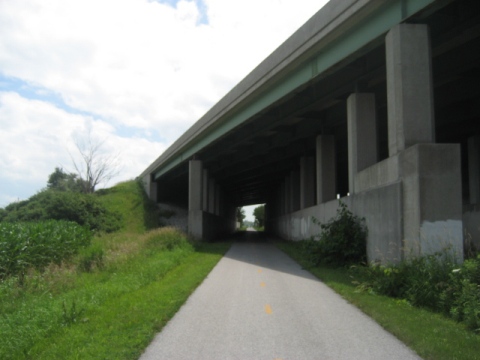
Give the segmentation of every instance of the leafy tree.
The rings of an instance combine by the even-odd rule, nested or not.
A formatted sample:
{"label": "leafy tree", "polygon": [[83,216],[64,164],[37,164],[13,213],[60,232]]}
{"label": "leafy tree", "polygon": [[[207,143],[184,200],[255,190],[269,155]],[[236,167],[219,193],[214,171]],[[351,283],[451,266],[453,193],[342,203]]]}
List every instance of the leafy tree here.
{"label": "leafy tree", "polygon": [[259,227],[263,227],[265,224],[265,205],[260,205],[254,209],[253,214],[255,218],[255,224]]}
{"label": "leafy tree", "polygon": [[54,220],[64,220],[73,221],[83,226],[86,226],[93,230],[111,232],[120,228],[122,224],[121,217],[117,212],[109,211],[102,203],[99,197],[95,194],[85,194],[81,192],[81,186],[82,181],[73,173],[67,174],[60,168],[56,168],[54,172],[50,175],[47,184],[47,188],[34,195],[27,200],[20,201],[9,204],[4,209],[0,209],[0,221],[5,222],[31,221]]}
{"label": "leafy tree", "polygon": [[49,189],[63,191],[72,191],[77,192],[82,191],[82,182],[75,173],[66,173],[62,168],[56,167],[54,173],[50,174],[47,183],[47,188]]}
{"label": "leafy tree", "polygon": [[241,226],[242,228],[245,217],[246,217],[245,212],[243,208],[239,207],[236,211],[236,218],[238,223],[240,223],[240,228]]}
{"label": "leafy tree", "polygon": [[2,220],[6,222],[52,220],[64,220],[73,221],[81,225],[87,226],[93,230],[109,232],[117,230],[121,227],[121,217],[118,213],[107,210],[100,201],[98,197],[92,194],[85,194],[69,191],[57,191],[48,189],[40,192],[30,198],[30,199],[10,204],[5,209],[6,215]]}

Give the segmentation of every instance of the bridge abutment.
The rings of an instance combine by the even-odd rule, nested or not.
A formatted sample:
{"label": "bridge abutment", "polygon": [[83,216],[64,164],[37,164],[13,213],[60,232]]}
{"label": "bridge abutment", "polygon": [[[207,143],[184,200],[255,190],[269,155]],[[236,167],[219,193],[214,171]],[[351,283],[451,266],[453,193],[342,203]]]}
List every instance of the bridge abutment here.
{"label": "bridge abutment", "polygon": [[197,240],[211,240],[216,238],[221,235],[233,232],[235,228],[235,214],[234,207],[228,203],[219,184],[216,184],[215,180],[209,177],[209,171],[203,168],[202,160],[189,160],[188,193],[188,232],[191,237]]}
{"label": "bridge abutment", "polygon": [[[458,260],[463,260],[461,168],[460,147],[455,144],[435,144],[430,40],[428,29],[425,25],[400,24],[391,29],[386,36],[387,97],[388,101],[388,158],[378,162],[377,123],[375,93],[353,93],[347,98],[348,163],[349,197],[341,198],[359,217],[365,217],[369,229],[368,256],[369,261],[396,262],[406,257],[433,253],[449,246]],[[336,181],[334,136],[322,135],[316,138],[317,205],[307,209],[294,210],[279,217],[275,229],[283,238],[303,239],[316,235],[320,229],[312,223],[312,216],[323,223],[334,216],[339,202],[334,200]],[[295,192],[291,174],[286,181],[291,192]]]}
{"label": "bridge abutment", "polygon": [[[367,250],[369,261],[394,262],[412,255],[429,254],[449,245],[461,260],[464,228],[480,248],[480,210],[480,158],[478,73],[480,60],[480,35],[475,26],[480,20],[475,2],[430,0],[411,1],[407,7],[402,0],[379,1],[333,0],[234,88],[183,135],[142,174],[151,198],[161,201],[169,200],[192,213],[189,231],[197,237],[207,239],[221,229],[219,222],[234,223],[234,207],[267,202],[267,227],[288,240],[306,239],[321,230],[310,220],[314,217],[323,223],[335,216],[338,205],[337,195],[356,214],[366,219],[369,230]],[[192,165],[190,181],[189,159],[203,162]]]}

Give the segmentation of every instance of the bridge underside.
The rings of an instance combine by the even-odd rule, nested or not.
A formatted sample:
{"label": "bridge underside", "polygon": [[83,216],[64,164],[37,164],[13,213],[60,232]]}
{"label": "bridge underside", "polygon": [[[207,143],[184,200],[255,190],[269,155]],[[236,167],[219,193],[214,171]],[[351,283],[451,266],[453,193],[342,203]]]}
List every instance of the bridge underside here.
{"label": "bridge underside", "polygon": [[[456,251],[459,258],[463,257],[464,231],[480,246],[480,213],[476,209],[480,202],[480,16],[478,1],[457,1],[436,1],[394,25],[323,71],[318,70],[319,62],[311,61],[327,55],[334,42],[305,55],[299,65],[311,72],[308,80],[262,107],[253,101],[240,103],[228,114],[233,120],[237,114],[249,114],[245,119],[166,171],[149,171],[143,175],[150,195],[161,203],[173,203],[189,210],[188,230],[193,236],[206,239],[235,230],[235,207],[266,202],[267,230],[288,239],[306,239],[320,231],[310,218],[326,221],[335,215],[339,197],[357,214],[365,218],[369,229],[368,260],[397,261],[410,254],[428,253],[449,245]],[[271,80],[269,87],[281,88],[296,81],[294,70],[277,80]],[[260,88],[254,98],[267,99],[269,92]],[[385,10],[377,7],[373,16]],[[351,32],[360,31],[361,24]]]}

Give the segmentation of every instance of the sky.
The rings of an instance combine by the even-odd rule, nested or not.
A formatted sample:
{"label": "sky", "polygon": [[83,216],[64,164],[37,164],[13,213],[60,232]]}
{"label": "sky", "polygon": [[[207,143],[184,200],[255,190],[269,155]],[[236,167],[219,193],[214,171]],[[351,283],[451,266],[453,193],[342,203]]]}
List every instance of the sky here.
{"label": "sky", "polygon": [[99,187],[110,187],[121,181],[134,179],[184,132],[262,61],[322,7],[327,0],[58,0],[0,0],[0,207],[28,198],[44,188],[50,174],[59,166],[67,172],[74,172],[72,159],[79,162],[77,145],[89,140],[101,144],[102,156],[118,155],[119,175]]}

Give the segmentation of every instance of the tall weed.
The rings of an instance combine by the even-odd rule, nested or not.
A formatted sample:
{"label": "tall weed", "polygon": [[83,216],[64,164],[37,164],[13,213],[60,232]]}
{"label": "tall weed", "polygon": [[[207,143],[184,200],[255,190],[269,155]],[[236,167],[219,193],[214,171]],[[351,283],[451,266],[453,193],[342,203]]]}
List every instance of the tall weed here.
{"label": "tall weed", "polygon": [[386,265],[371,264],[367,267],[360,266],[352,268],[354,274],[363,280],[358,282],[360,290],[365,290],[375,293],[407,300],[410,304],[443,313],[465,323],[467,327],[475,331],[480,331],[480,255],[476,258],[467,260],[460,266],[453,261],[449,261],[448,250],[431,255],[406,260],[396,265]]}
{"label": "tall weed", "polygon": [[42,269],[50,263],[60,264],[64,260],[77,253],[80,248],[88,245],[91,241],[92,235],[88,228],[80,226],[76,223],[72,222],[48,220],[49,221],[18,223],[0,223],[0,280],[9,276],[18,275],[21,280],[29,268]]}

